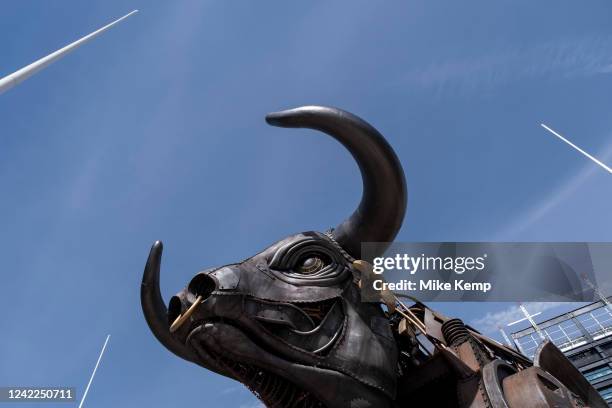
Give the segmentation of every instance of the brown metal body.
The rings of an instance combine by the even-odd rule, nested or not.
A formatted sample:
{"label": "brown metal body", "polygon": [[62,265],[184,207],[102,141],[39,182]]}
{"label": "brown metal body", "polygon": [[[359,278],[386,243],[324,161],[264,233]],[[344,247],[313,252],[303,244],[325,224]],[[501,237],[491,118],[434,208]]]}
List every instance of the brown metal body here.
{"label": "brown metal body", "polygon": [[[410,310],[421,309],[425,328],[425,335],[435,346],[433,353],[411,369],[410,373],[400,377],[398,407],[425,406],[468,408],[574,408],[583,407],[604,408],[608,406],[604,400],[556,346],[550,342],[544,342],[537,351],[533,362],[516,352],[478,333],[466,326],[458,319],[449,319],[428,309],[425,305],[416,304]],[[414,331],[398,330],[399,335],[412,336]]]}

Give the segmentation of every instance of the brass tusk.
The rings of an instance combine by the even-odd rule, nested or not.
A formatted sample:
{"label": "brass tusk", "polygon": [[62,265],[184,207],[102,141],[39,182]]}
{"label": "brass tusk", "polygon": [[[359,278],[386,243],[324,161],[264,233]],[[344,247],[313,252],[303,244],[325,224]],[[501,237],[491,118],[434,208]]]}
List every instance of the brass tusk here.
{"label": "brass tusk", "polygon": [[195,311],[202,301],[202,296],[198,296],[194,302],[188,310],[183,314],[178,316],[175,320],[170,327],[169,331],[172,333],[179,329]]}

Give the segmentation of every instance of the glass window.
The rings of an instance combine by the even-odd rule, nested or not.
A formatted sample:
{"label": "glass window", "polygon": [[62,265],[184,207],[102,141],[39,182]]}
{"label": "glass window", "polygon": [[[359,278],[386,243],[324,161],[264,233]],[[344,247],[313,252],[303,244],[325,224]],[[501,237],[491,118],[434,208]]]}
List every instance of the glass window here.
{"label": "glass window", "polygon": [[[588,381],[592,383],[595,382],[603,377],[607,376],[611,374],[612,374],[612,368],[607,365],[605,366],[604,366],[593,369],[588,370],[583,373],[585,377]],[[612,388],[611,391],[612,393]]]}
{"label": "glass window", "polygon": [[608,386],[608,387],[601,389],[600,392],[601,396],[607,401],[612,401],[612,386]]}
{"label": "glass window", "polygon": [[585,313],[577,317],[577,319],[591,335],[596,340],[608,336],[612,334],[612,311],[609,306],[604,306],[587,313]]}

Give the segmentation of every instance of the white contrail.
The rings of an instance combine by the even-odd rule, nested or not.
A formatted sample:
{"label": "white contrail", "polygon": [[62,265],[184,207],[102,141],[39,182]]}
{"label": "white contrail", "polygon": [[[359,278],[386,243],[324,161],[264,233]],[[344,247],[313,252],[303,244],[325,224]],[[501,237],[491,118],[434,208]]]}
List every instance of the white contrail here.
{"label": "white contrail", "polygon": [[88,383],[81,400],[79,405],[78,408],[82,408],[84,402],[90,387],[95,375],[101,360],[106,347],[108,342],[110,338],[110,334],[107,336],[99,356],[95,366]]}
{"label": "white contrail", "polygon": [[137,13],[138,9],[133,11],[122,17],[82,38],[22,68],[15,72],[0,79],[0,94],[3,93],[49,65],[105,31],[133,14]]}
{"label": "white contrail", "polygon": [[612,168],[611,168],[576,145],[549,127],[542,123],[541,126],[560,139],[572,147],[585,156],[590,159],[610,173],[612,173]]}

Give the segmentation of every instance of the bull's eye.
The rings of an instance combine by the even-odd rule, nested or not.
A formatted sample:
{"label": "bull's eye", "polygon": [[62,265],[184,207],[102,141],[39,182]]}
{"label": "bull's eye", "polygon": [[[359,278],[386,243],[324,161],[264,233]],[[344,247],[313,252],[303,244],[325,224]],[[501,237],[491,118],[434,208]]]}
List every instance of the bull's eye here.
{"label": "bull's eye", "polygon": [[318,254],[307,254],[299,259],[296,266],[297,272],[304,274],[312,274],[318,272],[324,268],[329,263],[324,255]]}
{"label": "bull's eye", "polygon": [[351,274],[344,257],[332,243],[320,237],[308,235],[298,239],[290,240],[279,247],[268,261],[269,270],[277,277],[283,281],[298,286],[304,285],[323,286],[330,286],[345,281]]}

